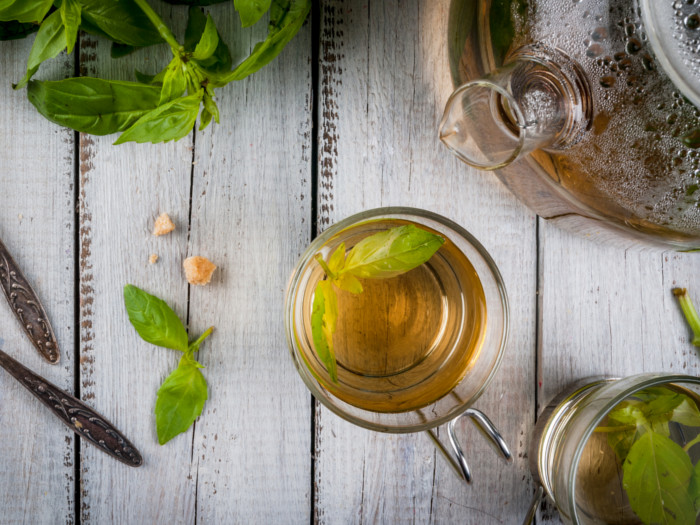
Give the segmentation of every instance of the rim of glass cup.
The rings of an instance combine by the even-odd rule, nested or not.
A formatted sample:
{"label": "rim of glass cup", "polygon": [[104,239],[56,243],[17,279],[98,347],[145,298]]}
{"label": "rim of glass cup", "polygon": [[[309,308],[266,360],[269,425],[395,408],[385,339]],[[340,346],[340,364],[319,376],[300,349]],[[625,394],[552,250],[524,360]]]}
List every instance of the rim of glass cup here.
{"label": "rim of glass cup", "polygon": [[[314,397],[327,408],[340,417],[356,425],[372,430],[390,433],[404,433],[428,430],[448,422],[464,413],[481,395],[492,380],[500,366],[507,343],[509,331],[509,310],[507,294],[501,274],[491,256],[476,238],[460,225],[449,219],[436,213],[421,209],[408,207],[382,207],[361,212],[346,218],[331,226],[314,239],[302,255],[294,268],[286,289],[284,317],[286,338],[291,356],[298,373]],[[298,354],[296,339],[294,333],[294,312],[293,301],[294,293],[307,265],[325,244],[329,240],[347,228],[357,223],[388,218],[409,220],[413,217],[434,221],[451,230],[475,249],[483,260],[497,288],[503,315],[503,326],[496,357],[489,373],[477,391],[470,399],[444,415],[420,424],[382,424],[349,414],[328,400],[322,392],[324,386],[308,377],[312,375]],[[354,407],[358,412],[375,416],[384,416],[399,417],[403,414],[415,412],[415,410],[404,413],[380,413]],[[441,400],[437,401],[418,410],[426,410]]]}
{"label": "rim of glass cup", "polygon": [[630,382],[631,386],[627,387],[609,400],[598,412],[596,416],[586,428],[581,437],[574,453],[567,483],[569,487],[567,503],[569,507],[570,514],[575,524],[580,524],[575,498],[576,490],[576,477],[579,465],[585,446],[594,430],[603,420],[611,410],[626,398],[639,391],[662,384],[675,383],[692,383],[700,386],[700,378],[686,375],[666,374],[640,374],[621,379],[605,386],[613,387],[621,381]]}

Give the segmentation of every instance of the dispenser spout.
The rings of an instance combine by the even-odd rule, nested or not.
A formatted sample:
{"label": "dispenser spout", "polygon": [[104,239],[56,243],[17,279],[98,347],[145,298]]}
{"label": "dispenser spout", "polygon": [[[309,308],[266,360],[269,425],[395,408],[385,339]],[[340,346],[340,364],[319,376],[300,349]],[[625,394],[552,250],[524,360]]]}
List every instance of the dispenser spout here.
{"label": "dispenser spout", "polygon": [[521,48],[511,55],[505,65],[481,79],[465,83],[454,92],[448,101],[439,129],[440,140],[459,158],[468,164],[480,169],[491,170],[501,168],[536,149],[560,150],[570,147],[579,141],[590,128],[592,116],[592,105],[588,81],[579,65],[559,51],[539,43]]}

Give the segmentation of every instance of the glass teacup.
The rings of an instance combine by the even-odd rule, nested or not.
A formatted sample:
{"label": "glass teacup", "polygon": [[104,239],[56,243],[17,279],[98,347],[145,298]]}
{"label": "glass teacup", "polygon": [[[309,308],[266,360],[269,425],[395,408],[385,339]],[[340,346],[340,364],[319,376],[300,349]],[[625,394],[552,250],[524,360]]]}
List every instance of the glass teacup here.
{"label": "glass teacup", "polygon": [[[494,262],[478,241],[460,226],[445,218],[427,211],[407,208],[381,208],[360,213],[335,224],[316,238],[302,256],[293,272],[287,289],[285,307],[285,325],[288,343],[296,368],[315,398],[336,414],[354,424],[376,431],[399,433],[426,431],[466,414],[483,430],[506,458],[510,457],[507,447],[488,418],[471,407],[494,376],[504,352],[508,329],[508,303],[502,279]],[[442,237],[446,241],[427,262],[405,274],[387,279],[361,279],[363,292],[357,295],[337,288],[338,308],[337,331],[333,337],[337,362],[337,381],[333,380],[314,346],[312,316],[316,285],[326,277],[317,255],[327,261],[343,242],[347,253],[359,242],[373,234],[409,224]],[[451,425],[449,434],[459,463],[450,458],[452,466],[468,481],[470,474]],[[446,451],[431,431],[430,436],[442,452]]]}

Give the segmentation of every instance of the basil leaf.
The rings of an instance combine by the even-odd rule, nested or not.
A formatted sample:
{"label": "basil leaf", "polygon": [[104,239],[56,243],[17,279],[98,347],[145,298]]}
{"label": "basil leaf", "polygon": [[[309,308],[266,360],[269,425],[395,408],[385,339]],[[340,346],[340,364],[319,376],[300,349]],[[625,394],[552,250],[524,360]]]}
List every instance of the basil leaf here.
{"label": "basil leaf", "polygon": [[623,465],[623,486],[627,493],[631,508],[644,523],[683,524],[695,523],[695,509],[693,501],[688,492],[688,487],[693,471],[693,467],[689,457],[682,447],[667,437],[654,432],[647,432],[632,446]]}
{"label": "basil leaf", "polygon": [[208,15],[205,27],[201,37],[193,52],[193,58],[197,60],[205,60],[211,57],[214,53],[219,43],[219,38],[217,30],[213,20],[210,15]]}
{"label": "basil leaf", "polygon": [[162,38],[157,30],[139,7],[131,0],[80,0],[82,7],[83,29],[89,32],[97,33],[119,43],[139,47],[143,47],[158,44],[163,42]]}
{"label": "basil leaf", "polygon": [[218,107],[211,94],[205,91],[203,99],[204,108],[200,118],[201,120],[199,129],[200,131],[206,128],[211,122],[212,118],[219,124],[219,112]]}
{"label": "basil leaf", "polygon": [[184,352],[188,351],[188,337],[184,326],[172,309],[162,300],[132,285],[126,285],[124,289],[124,297],[126,309],[131,323],[143,340],[152,344]]}
{"label": "basil leaf", "polygon": [[428,261],[445,241],[443,238],[417,227],[413,223],[377,233],[370,236],[357,243],[349,252],[342,272],[351,274],[361,278],[388,278],[405,273]]}
{"label": "basil leaf", "polygon": [[[208,19],[204,14],[201,9],[194,7],[190,7],[189,14],[188,23],[185,34],[185,42],[184,46],[186,51],[193,52],[202,38]],[[228,47],[223,40],[220,33],[217,32],[218,40],[218,44],[212,56],[206,59],[197,61],[200,65],[209,71],[216,73],[224,73],[230,71],[232,64],[232,58]]]}
{"label": "basil leaf", "polygon": [[343,241],[338,247],[331,256],[328,262],[328,268],[331,274],[330,277],[334,276],[340,272],[344,266],[345,262],[346,250],[346,246]]}
{"label": "basil leaf", "polygon": [[129,55],[139,49],[130,45],[125,44],[121,44],[117,42],[112,42],[110,49],[110,57],[114,59],[122,58]]}
{"label": "basil leaf", "polygon": [[688,491],[695,507],[696,513],[700,513],[700,461],[694,467]]}
{"label": "basil leaf", "polygon": [[270,9],[271,0],[234,0],[234,5],[240,16],[242,27],[248,27],[253,25],[258,22],[263,15]]}
{"label": "basil leaf", "polygon": [[311,8],[311,0],[273,0],[270,12],[270,20],[268,34],[266,40],[257,44],[250,56],[246,59],[227,75],[222,77],[223,83],[240,80],[259,70],[274,59],[301,28]]}
{"label": "basil leaf", "polygon": [[336,279],[332,281],[337,287],[343,290],[348,291],[354,294],[362,293],[363,289],[362,285],[358,279],[351,274],[347,273],[341,275]]}
{"label": "basil leaf", "polygon": [[0,0],[0,21],[17,21],[23,23],[40,23],[44,18],[53,4],[53,0]]}
{"label": "basil leaf", "polygon": [[95,78],[83,77],[56,81],[33,81],[29,83],[27,94],[30,101],[43,116],[60,125],[66,126],[78,131],[99,135],[106,135],[127,129],[143,116],[157,107],[160,95],[160,88],[132,82],[110,81]]}
{"label": "basil leaf", "polygon": [[77,0],[63,0],[59,10],[62,22],[64,27],[66,40],[65,39],[67,53],[71,53],[75,45],[78,31],[80,27],[81,19],[81,6]]}
{"label": "basil leaf", "polygon": [[159,102],[159,106],[182,96],[187,88],[187,81],[184,70],[184,65],[179,56],[175,56],[167,67],[163,80],[161,94]]}
{"label": "basil leaf", "polygon": [[325,280],[318,283],[315,290],[311,320],[312,334],[315,349],[318,356],[325,366],[333,382],[337,383],[337,366],[333,344],[333,335],[336,329],[338,315],[337,302],[337,297],[330,282]]}
{"label": "basil leaf", "polygon": [[23,23],[15,21],[9,21],[5,22],[0,22],[0,41],[21,39],[39,30],[39,25],[32,23]]}
{"label": "basil leaf", "polygon": [[31,77],[34,75],[43,61],[56,57],[65,47],[66,42],[65,31],[59,11],[55,11],[45,19],[40,28],[37,34],[30,52],[27,65],[27,73],[19,83],[14,86],[14,89],[20,89],[26,86]]}
{"label": "basil leaf", "polygon": [[173,140],[178,140],[189,134],[193,129],[199,110],[202,94],[198,93],[177,99],[160,106],[141,117],[135,124],[124,132],[114,144],[120,144],[130,141],[141,143],[149,142],[153,143],[166,142]]}
{"label": "basil leaf", "polygon": [[178,366],[166,379],[159,389],[155,408],[156,426],[159,444],[163,445],[177,435],[187,430],[202,412],[204,404],[208,397],[206,380],[198,368],[203,367],[192,358],[192,354],[188,352],[181,358]]}
{"label": "basil leaf", "polygon": [[689,427],[700,427],[700,411],[695,402],[685,396],[686,398],[673,412],[671,419],[673,421]]}
{"label": "basil leaf", "polygon": [[228,1],[229,0],[163,0],[167,3],[173,5],[179,5],[200,6],[206,6],[221,3]]}

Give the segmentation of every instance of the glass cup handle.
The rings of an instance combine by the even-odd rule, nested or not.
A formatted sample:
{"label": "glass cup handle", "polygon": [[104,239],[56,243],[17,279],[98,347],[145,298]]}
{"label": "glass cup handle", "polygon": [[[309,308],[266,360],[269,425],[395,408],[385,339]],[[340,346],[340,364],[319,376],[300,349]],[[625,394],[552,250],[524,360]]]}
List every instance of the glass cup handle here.
{"label": "glass cup handle", "polygon": [[537,489],[534,495],[530,505],[526,516],[523,521],[522,525],[531,525],[534,521],[538,508],[544,496],[544,487],[540,485]]}
{"label": "glass cup handle", "polygon": [[456,436],[454,428],[457,420],[464,416],[468,416],[482,434],[501,456],[508,462],[512,461],[512,455],[507,445],[498,430],[485,414],[478,410],[469,408],[463,414],[450,421],[448,425],[448,434],[454,457],[444,446],[439,440],[432,430],[428,430],[427,434],[446,459],[457,475],[462,478],[469,484],[472,479],[471,470],[467,462],[461,446]]}

